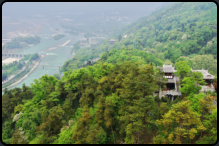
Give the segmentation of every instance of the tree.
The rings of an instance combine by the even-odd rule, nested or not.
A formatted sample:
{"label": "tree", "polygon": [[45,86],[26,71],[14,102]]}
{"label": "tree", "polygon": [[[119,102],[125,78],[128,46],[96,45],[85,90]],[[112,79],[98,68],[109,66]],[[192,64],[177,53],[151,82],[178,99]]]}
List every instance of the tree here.
{"label": "tree", "polygon": [[208,29],[210,28],[204,25],[201,29],[200,34],[200,35],[204,37],[204,41],[206,42],[211,39],[212,35],[212,33],[211,29]]}
{"label": "tree", "polygon": [[3,123],[2,136],[2,141],[7,144],[8,144],[12,143],[11,139],[14,132],[14,130],[13,125],[11,121],[7,121]]}
{"label": "tree", "polygon": [[197,42],[200,46],[204,46],[205,43],[204,38],[203,36],[199,37],[198,38]]}
{"label": "tree", "polygon": [[[164,132],[165,136],[166,135],[164,140],[161,140],[165,143],[171,144],[178,144],[186,142],[190,142],[196,137],[196,133],[198,133],[198,131],[202,131],[206,130],[201,121],[200,117],[196,112],[192,111],[190,107],[191,103],[190,101],[181,101],[172,106],[172,107],[165,115],[164,113],[163,119],[155,121],[157,126],[162,126],[163,128],[162,133]],[[159,135],[154,138],[154,141],[158,141],[156,140],[161,137],[161,135]]]}
{"label": "tree", "polygon": [[95,98],[94,93],[96,89],[97,85],[97,83],[93,76],[91,75],[89,76],[88,74],[84,74],[82,77],[81,82],[82,87],[85,89],[84,92],[83,91],[81,97],[79,101],[81,103],[81,107],[83,107],[87,105],[90,107],[94,107],[94,102]]}
{"label": "tree", "polygon": [[161,91],[161,90],[166,88],[165,85],[167,80],[168,79],[164,78],[164,72],[160,70],[162,69],[159,68],[157,69],[155,69],[155,74],[157,82],[159,86],[159,91]]}
{"label": "tree", "polygon": [[188,60],[189,67],[192,68],[193,64],[194,63],[190,60]]}
{"label": "tree", "polygon": [[199,101],[199,109],[198,109],[201,114],[201,119],[203,120],[207,114],[208,116],[210,112],[211,114],[212,112],[216,107],[213,102],[213,98],[212,98],[208,95],[207,97],[203,98],[202,97]]}
{"label": "tree", "polygon": [[42,133],[44,137],[44,141],[45,143],[52,142],[52,136],[57,134],[59,133],[61,128],[63,124],[62,122],[62,118],[64,114],[64,112],[60,105],[59,105],[51,108],[50,110],[46,112],[46,109],[44,108],[42,116],[43,116],[43,123],[39,126],[36,127],[37,132],[38,134]]}
{"label": "tree", "polygon": [[169,65],[173,64],[170,60],[166,59],[164,63],[165,65]]}
{"label": "tree", "polygon": [[185,77],[187,77],[189,74],[191,70],[191,69],[186,61],[180,61],[175,63],[176,71],[177,69],[176,75],[180,76],[181,80]]}
{"label": "tree", "polygon": [[80,44],[79,46],[80,42],[79,41],[77,42],[73,45],[73,49],[76,51],[80,49]]}
{"label": "tree", "polygon": [[104,97],[100,95],[99,101],[97,105],[98,108],[95,110],[95,114],[96,124],[97,122],[100,126],[104,121],[104,116],[105,104],[104,106],[105,102],[105,97]]}
{"label": "tree", "polygon": [[196,86],[195,82],[195,78],[191,77],[185,77],[182,81],[182,85],[181,83],[182,88],[180,88],[180,91],[185,94],[187,95],[185,96],[191,95],[189,94],[194,94],[198,93],[201,88],[200,86]]}
{"label": "tree", "polygon": [[86,143],[87,135],[88,137],[88,132],[87,132],[89,127],[89,123],[90,123],[92,119],[90,118],[92,118],[90,114],[89,115],[89,110],[88,105],[87,105],[83,107],[81,115],[81,118],[78,119],[76,123],[77,126],[75,130],[73,131],[72,140],[76,141],[75,143],[79,144],[80,143]]}
{"label": "tree", "polygon": [[214,144],[217,140],[217,109],[214,109],[211,115],[208,115],[206,119],[203,123],[207,130],[204,132],[203,137],[202,137],[195,143],[198,144]]}
{"label": "tree", "polygon": [[92,65],[91,61],[89,59],[87,62],[87,65]]}
{"label": "tree", "polygon": [[166,144],[166,140],[165,136],[164,136],[160,134],[156,136],[153,138],[153,144]]}
{"label": "tree", "polygon": [[168,112],[170,108],[167,104],[168,103],[164,103],[162,102],[158,108],[159,114],[159,115],[158,119],[160,120],[162,116]]}
{"label": "tree", "polygon": [[[35,78],[34,83],[31,84],[32,90],[32,91],[35,95],[32,100],[32,102],[36,104],[37,102],[38,104],[41,100],[45,100],[49,99],[50,97],[49,95],[54,91],[55,87],[55,85],[58,80],[53,76],[43,75],[45,76],[43,76],[38,80],[36,80]],[[46,101],[48,102],[50,100]]]}
{"label": "tree", "polygon": [[23,119],[22,123],[22,127],[28,140],[31,140],[35,138],[36,136],[35,131],[36,133],[36,126],[38,125],[38,121],[37,123],[36,121],[32,119],[32,116],[31,119]]}
{"label": "tree", "polygon": [[63,34],[58,34],[54,36],[53,35],[54,40],[58,40],[66,36]]}
{"label": "tree", "polygon": [[52,75],[57,79],[60,80],[60,76],[61,75],[57,74]]}
{"label": "tree", "polygon": [[200,72],[192,72],[191,74],[191,78],[192,76],[195,80],[196,84],[196,86],[201,85],[205,85],[206,84],[203,78],[203,74]]}
{"label": "tree", "polygon": [[114,124],[114,120],[113,118],[115,114],[112,113],[117,112],[115,109],[115,108],[117,101],[115,100],[118,100],[118,96],[115,94],[114,94],[111,96],[106,98],[105,103],[105,107],[106,107],[104,111],[104,116],[105,124],[107,128],[111,127],[113,137],[114,143],[115,145],[115,140],[113,126],[115,123]]}
{"label": "tree", "polygon": [[199,85],[204,85],[206,84],[204,80],[203,79],[203,74],[200,72],[192,72],[190,76],[191,77],[185,77],[182,81],[182,88],[180,88],[180,91],[185,94],[188,95],[192,94],[192,97],[194,93],[195,94],[199,93],[199,89],[200,91],[202,87]]}
{"label": "tree", "polygon": [[126,132],[126,136],[125,141],[127,144],[130,143],[135,143],[139,144],[141,141],[141,139],[143,131],[147,131],[147,133],[149,133],[151,132],[149,128],[149,126],[151,122],[151,117],[153,117],[149,114],[153,113],[153,111],[155,107],[154,101],[152,97],[147,96],[143,98],[141,98],[138,100],[134,100],[134,105],[129,107],[129,112],[132,111],[132,113],[127,116],[130,117],[126,120],[130,119],[131,123],[127,125]]}
{"label": "tree", "polygon": [[212,71],[213,71],[214,74],[217,74],[217,59],[216,61],[212,55],[198,55],[191,59],[192,63],[193,61],[193,67],[191,67],[195,70],[201,70],[202,68],[206,70],[208,70],[208,69]]}
{"label": "tree", "polygon": [[172,49],[171,49],[170,53],[171,51],[171,57],[170,58],[172,62],[176,62],[174,61],[182,55],[182,53],[180,49],[174,49],[176,48]]}
{"label": "tree", "polygon": [[36,53],[32,55],[29,60],[32,60],[30,61],[38,59],[39,57],[40,56]]}
{"label": "tree", "polygon": [[196,95],[192,94],[190,94],[190,95],[186,97],[186,99],[192,101],[191,107],[193,110],[194,111],[198,113],[201,113],[197,110],[199,110],[199,100],[205,97],[206,95],[204,93],[200,93]]}
{"label": "tree", "polygon": [[119,43],[122,38],[122,35],[120,34],[119,33],[118,38]]}
{"label": "tree", "polygon": [[88,133],[88,135],[86,139],[86,143],[97,144],[105,144],[106,138],[106,134],[102,127],[97,123],[92,127],[91,128]]}
{"label": "tree", "polygon": [[59,137],[57,141],[58,142],[53,144],[72,144],[75,142],[71,139],[72,135],[72,134],[70,130],[66,129],[62,130],[59,134]]}
{"label": "tree", "polygon": [[199,106],[198,110],[201,114],[201,117],[200,117],[203,122],[204,125],[207,129],[207,131],[201,131],[201,133],[199,141],[196,142],[198,143],[213,143],[215,142],[217,138],[215,137],[217,132],[218,131],[214,128],[217,128],[216,120],[217,118],[216,113],[217,115],[217,109],[213,102],[213,98],[210,97],[210,96],[206,96],[208,97],[202,98],[199,101]]}
{"label": "tree", "polygon": [[15,132],[13,134],[12,140],[12,144],[27,144],[28,143],[28,139],[27,141],[25,134],[24,136],[23,128],[19,127],[20,128],[16,128]]}

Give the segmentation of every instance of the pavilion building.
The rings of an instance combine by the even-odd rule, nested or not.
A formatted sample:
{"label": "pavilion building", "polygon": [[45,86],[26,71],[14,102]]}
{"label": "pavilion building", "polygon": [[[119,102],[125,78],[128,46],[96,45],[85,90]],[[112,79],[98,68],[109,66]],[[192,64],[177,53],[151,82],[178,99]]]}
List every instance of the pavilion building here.
{"label": "pavilion building", "polygon": [[166,83],[166,87],[167,87],[165,91],[160,91],[159,94],[159,98],[163,97],[167,97],[171,99],[172,101],[177,97],[181,96],[181,91],[179,91],[179,85],[177,88],[177,82],[179,82],[179,78],[174,75],[174,72],[176,72],[175,68],[171,65],[163,65],[162,69],[160,70],[164,72],[164,79],[165,77],[167,79]]}
{"label": "pavilion building", "polygon": [[191,72],[201,72],[203,74],[203,78],[206,83],[206,85],[202,86],[201,85],[202,89],[201,88],[200,92],[204,92],[204,94],[207,90],[208,91],[214,92],[215,90],[215,86],[214,88],[213,82],[214,76],[209,73],[208,70],[204,70],[202,67],[202,70],[192,70],[191,68]]}

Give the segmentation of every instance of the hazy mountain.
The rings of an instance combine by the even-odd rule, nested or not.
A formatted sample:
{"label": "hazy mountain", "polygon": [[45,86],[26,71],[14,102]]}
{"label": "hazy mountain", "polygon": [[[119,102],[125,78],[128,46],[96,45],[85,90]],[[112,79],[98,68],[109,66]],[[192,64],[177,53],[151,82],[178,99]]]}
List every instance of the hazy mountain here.
{"label": "hazy mountain", "polygon": [[[151,52],[163,61],[169,60],[174,63],[175,63],[180,56],[188,57],[192,58],[197,55],[209,54],[213,55],[214,59],[217,59],[217,9],[214,3],[185,3],[178,3],[174,4],[170,7],[160,9],[148,16],[140,18],[139,20],[126,27],[121,31],[117,31],[117,35],[118,35],[120,32],[123,38],[119,41],[118,36],[111,37],[117,40],[111,47],[108,39],[102,44],[98,47],[94,48],[92,54],[85,54],[86,59],[92,59],[97,57],[103,52],[110,51],[110,49],[123,47],[130,48],[134,45],[136,49],[140,50],[144,49]],[[216,64],[212,64],[209,68],[213,73],[217,73]],[[76,62],[73,58],[69,64]],[[82,63],[81,59],[77,59]],[[125,34],[128,37],[124,37]],[[65,67],[68,68],[68,65]]]}
{"label": "hazy mountain", "polygon": [[132,17],[135,19],[137,19],[141,17],[149,14],[153,11],[171,3],[159,2],[161,3],[155,2],[102,2],[67,2],[63,3],[57,2],[7,2],[3,4],[2,8],[2,12],[3,16],[9,16],[17,18],[18,17],[29,17],[33,15],[44,15],[48,17],[56,16],[58,14],[62,14],[69,17],[74,18],[78,18],[73,15],[78,13],[81,14],[79,18],[83,15],[83,19],[87,19],[89,17],[93,17],[96,15],[112,15],[125,16]]}

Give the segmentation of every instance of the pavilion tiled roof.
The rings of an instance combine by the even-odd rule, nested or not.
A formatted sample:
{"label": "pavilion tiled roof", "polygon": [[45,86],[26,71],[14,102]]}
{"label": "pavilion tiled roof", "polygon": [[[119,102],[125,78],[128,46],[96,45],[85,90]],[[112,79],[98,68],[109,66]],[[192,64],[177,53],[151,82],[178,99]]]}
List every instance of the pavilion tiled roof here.
{"label": "pavilion tiled roof", "polygon": [[202,73],[203,75],[203,79],[214,79],[214,76],[209,73],[208,70],[204,70],[202,67],[202,70],[193,70],[191,69],[192,72],[197,72],[197,71]]}
{"label": "pavilion tiled roof", "polygon": [[164,73],[171,73],[175,72],[174,66],[173,68],[172,65],[163,65],[162,69]]}
{"label": "pavilion tiled roof", "polygon": [[110,41],[117,41],[114,39],[110,39]]}

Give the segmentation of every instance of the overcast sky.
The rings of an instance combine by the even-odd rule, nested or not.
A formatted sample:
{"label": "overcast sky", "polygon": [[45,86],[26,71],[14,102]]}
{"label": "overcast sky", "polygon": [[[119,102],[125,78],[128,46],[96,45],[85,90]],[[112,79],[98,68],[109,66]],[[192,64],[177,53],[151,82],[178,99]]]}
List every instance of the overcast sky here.
{"label": "overcast sky", "polygon": [[2,12],[3,16],[20,17],[29,17],[29,16],[38,14],[41,15],[49,15],[52,13],[70,12],[70,13],[83,11],[83,12],[87,13],[91,12],[95,13],[95,12],[99,13],[100,12],[115,11],[128,13],[129,11],[131,15],[131,13],[140,15],[142,13],[147,13],[152,11],[157,8],[161,7],[163,5],[168,4],[166,3],[160,2],[162,3],[154,2],[119,2],[88,2],[7,2],[3,4],[2,8]]}

